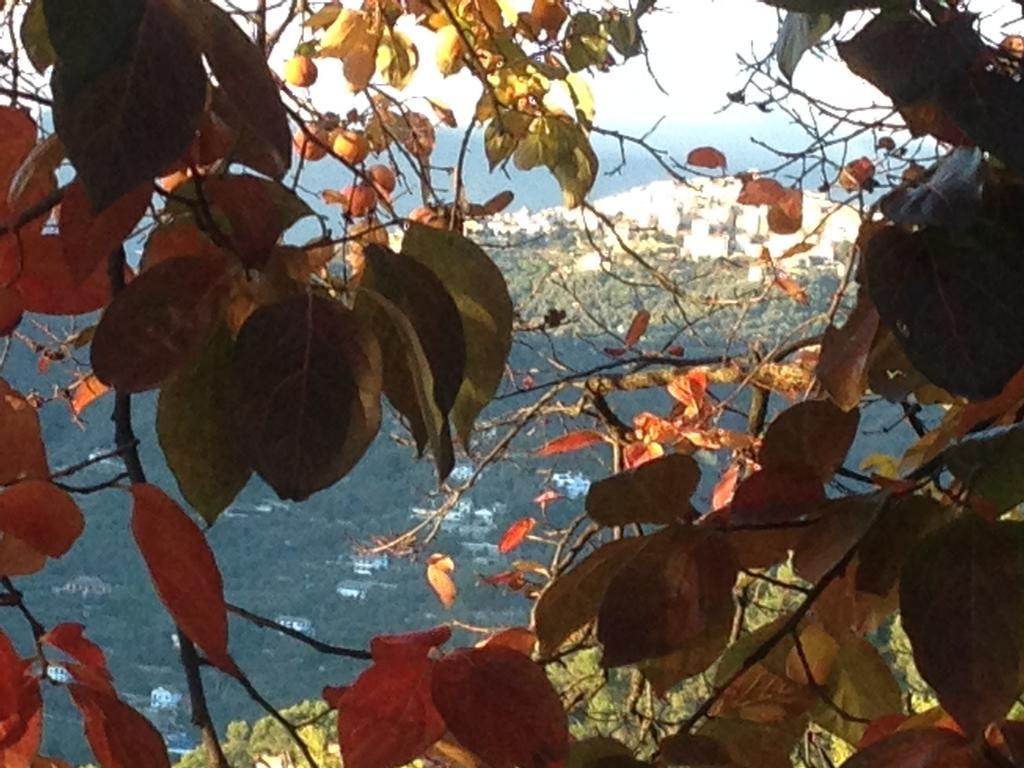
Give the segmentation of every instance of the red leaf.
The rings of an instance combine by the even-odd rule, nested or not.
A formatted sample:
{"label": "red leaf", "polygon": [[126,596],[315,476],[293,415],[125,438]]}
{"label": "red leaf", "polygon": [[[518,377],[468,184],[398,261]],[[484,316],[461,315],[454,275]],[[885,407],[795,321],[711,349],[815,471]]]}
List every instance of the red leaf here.
{"label": "red leaf", "polygon": [[84,637],[84,625],[77,623],[63,623],[54,627],[41,638],[40,642],[56,648],[87,667],[107,673],[107,663],[103,650],[96,644]]}
{"label": "red leaf", "polygon": [[68,268],[74,285],[80,285],[90,277],[127,238],[144,213],[152,194],[150,183],[144,183],[99,213],[94,214],[83,183],[77,178],[67,187],[60,206],[59,227],[63,258]]}
{"label": "red leaf", "polygon": [[20,322],[25,309],[24,301],[20,293],[12,288],[0,286],[0,337],[8,336],[16,329]]}
{"label": "red leaf", "polygon": [[4,437],[4,448],[0,453],[0,485],[5,485],[26,478],[40,479],[49,477],[50,473],[41,436],[38,414],[30,402],[0,377],[0,432]]}
{"label": "red leaf", "polygon": [[378,662],[396,657],[403,658],[410,657],[415,658],[426,657],[430,650],[444,644],[451,638],[451,629],[447,626],[440,626],[426,630],[396,635],[383,635],[375,637],[371,640],[370,650],[374,660]]}
{"label": "red leaf", "polygon": [[346,768],[394,768],[411,762],[445,734],[445,723],[431,699],[432,675],[436,663],[426,658],[394,657],[376,663],[361,674],[339,699],[338,733],[342,757]]}
{"label": "red leaf", "polygon": [[227,650],[228,632],[227,615],[221,575],[213,554],[199,528],[179,506],[159,488],[148,484],[136,484],[130,489],[134,500],[131,524],[132,532],[148,568],[157,593],[178,626],[206,655],[212,663],[230,675],[237,669]]}
{"label": "red leaf", "polygon": [[589,429],[571,432],[547,442],[537,450],[537,456],[548,456],[581,450],[604,441],[604,436],[600,433]]}
{"label": "red leaf", "polygon": [[324,686],[321,693],[321,697],[328,705],[332,709],[336,710],[340,707],[341,698],[350,686]]}
{"label": "red leaf", "polygon": [[511,590],[516,591],[526,584],[525,578],[522,572],[517,570],[511,570],[487,576],[480,576],[481,581],[491,586],[504,586]]}
{"label": "red leaf", "polygon": [[85,735],[99,763],[105,768],[169,768],[170,764],[162,735],[148,720],[130,706],[119,699],[111,691],[98,691],[76,683],[68,686],[72,699],[83,715]]}
{"label": "red leaf", "polygon": [[691,166],[709,168],[725,168],[727,164],[726,156],[721,151],[709,146],[692,149],[688,154],[686,164]]}
{"label": "red leaf", "polygon": [[39,480],[30,480],[10,486],[0,493],[0,531],[19,539],[35,550],[50,557],[61,557],[66,553],[84,530],[84,521],[80,509],[68,494],[51,483]]}
{"label": "red leaf", "polygon": [[31,675],[31,661],[21,659],[6,635],[0,632],[0,766],[25,766],[39,748],[42,730],[42,703],[38,680]]}
{"label": "red leaf", "polygon": [[627,350],[633,348],[641,339],[646,332],[649,326],[651,316],[649,311],[643,309],[638,311],[632,320],[624,339]]}
{"label": "red leaf", "polygon": [[664,447],[659,443],[655,442],[635,442],[627,445],[623,451],[623,463],[624,469],[634,469],[665,455]]}
{"label": "red leaf", "polygon": [[498,549],[501,554],[505,554],[517,548],[521,544],[536,525],[536,520],[531,517],[526,517],[515,521],[508,528],[502,536],[498,545]]}
{"label": "red leaf", "polygon": [[673,345],[666,350],[667,354],[677,357],[683,357],[685,354],[685,348],[680,345]]}
{"label": "red leaf", "polygon": [[668,393],[683,406],[683,417],[689,420],[696,418],[700,413],[706,397],[707,385],[707,373],[701,370],[692,370],[674,379],[667,386]]}
{"label": "red leaf", "polygon": [[288,224],[272,194],[273,186],[265,180],[249,175],[231,175],[207,180],[204,186],[204,193],[211,205],[220,210],[230,223],[229,246],[248,268],[260,267],[267,261],[274,246]]}
{"label": "red leaf", "polygon": [[867,727],[857,745],[857,750],[862,750],[883,739],[888,737],[897,731],[901,725],[910,718],[906,715],[897,713],[882,716],[872,721]]}
{"label": "red leaf", "polygon": [[845,768],[905,768],[909,766],[916,768],[967,768],[985,764],[980,758],[975,757],[971,743],[961,735],[942,728],[918,728],[899,732],[885,738],[858,752],[843,764]]}
{"label": "red leaf", "polygon": [[569,738],[566,715],[561,701],[541,667],[517,651],[501,647],[456,650],[435,664],[432,685],[433,700],[449,729],[460,743],[479,756],[493,768],[513,768],[517,766],[544,768],[559,766],[567,758]]}
{"label": "red leaf", "polygon": [[764,178],[749,178],[744,183],[736,202],[741,204],[754,205],[773,205],[783,197],[786,191],[780,183],[772,179]]}
{"label": "red leaf", "polygon": [[63,257],[61,241],[57,236],[37,234],[23,230],[20,240],[0,245],[0,282],[9,282],[23,296],[26,311],[52,315],[74,315],[92,312],[102,308],[110,301],[110,287],[105,264],[99,264],[92,274],[80,284],[76,284]]}
{"label": "red leaf", "polygon": [[614,348],[608,347],[603,350],[606,355],[613,358],[617,358],[622,356],[626,353],[627,349],[618,347]]}

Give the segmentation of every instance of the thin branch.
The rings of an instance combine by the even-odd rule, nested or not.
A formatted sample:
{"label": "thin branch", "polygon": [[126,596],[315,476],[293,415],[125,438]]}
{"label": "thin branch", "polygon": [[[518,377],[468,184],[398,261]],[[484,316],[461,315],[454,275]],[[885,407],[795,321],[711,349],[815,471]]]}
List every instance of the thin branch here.
{"label": "thin branch", "polygon": [[306,634],[271,619],[252,612],[236,605],[228,603],[227,607],[228,611],[242,618],[259,627],[274,630],[295,639],[324,654],[369,661],[372,657],[368,651],[328,644]]}

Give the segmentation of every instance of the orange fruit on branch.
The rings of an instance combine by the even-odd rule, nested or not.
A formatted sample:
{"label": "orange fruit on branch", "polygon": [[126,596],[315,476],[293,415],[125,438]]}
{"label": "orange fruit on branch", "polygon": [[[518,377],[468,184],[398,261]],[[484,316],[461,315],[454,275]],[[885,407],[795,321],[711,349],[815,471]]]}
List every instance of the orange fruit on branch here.
{"label": "orange fruit on branch", "polygon": [[292,57],[285,64],[283,70],[283,74],[285,81],[294,86],[299,87],[308,87],[312,85],[316,82],[318,72],[315,62],[308,56],[300,54]]}

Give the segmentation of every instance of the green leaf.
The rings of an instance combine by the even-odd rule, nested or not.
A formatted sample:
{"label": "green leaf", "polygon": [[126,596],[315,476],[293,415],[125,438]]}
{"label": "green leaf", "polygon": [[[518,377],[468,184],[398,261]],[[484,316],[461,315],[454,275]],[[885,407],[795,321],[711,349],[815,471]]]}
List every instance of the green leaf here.
{"label": "green leaf", "polygon": [[440,481],[446,478],[455,464],[449,422],[449,416],[462,386],[466,360],[466,349],[461,317],[457,305],[440,280],[430,269],[406,254],[398,254],[376,245],[365,247],[365,267],[355,307],[374,328],[382,349],[384,392],[399,412],[406,417],[421,452],[427,443],[431,446]]}
{"label": "green leaf", "polygon": [[968,438],[946,450],[945,459],[950,471],[967,486],[971,493],[978,494],[994,505],[999,512],[1008,511],[1024,501],[1024,474],[1020,471],[1024,463],[1024,427],[1018,425],[1011,428],[982,436]]}
{"label": "green leaf", "polygon": [[21,42],[29,59],[36,71],[41,74],[55,63],[56,57],[48,32],[43,0],[31,0],[24,14],[20,30]]}
{"label": "green leaf", "polygon": [[586,511],[591,518],[605,526],[615,526],[633,523],[646,523],[665,524],[681,521],[695,515],[690,500],[700,481],[700,468],[692,457],[680,454],[670,454],[646,463],[635,469],[617,474],[593,484],[586,495]]}
{"label": "green leaf", "polygon": [[[571,71],[576,72],[591,66],[604,64],[607,58],[608,39],[604,32],[600,18],[591,12],[579,12],[571,18],[566,34],[564,46],[564,54]],[[616,28],[619,35],[619,41],[629,47],[631,43],[628,27],[622,28],[629,22],[621,22]]]}
{"label": "green leaf", "polygon": [[598,615],[597,635],[604,648],[602,666],[614,667],[663,656],[690,647],[719,619],[723,611],[732,604],[732,592],[737,574],[736,557],[723,534],[690,526],[676,525],[646,538],[647,542],[614,576],[608,585]]}
{"label": "green leaf", "polygon": [[548,656],[555,652],[569,636],[595,619],[608,585],[621,568],[646,544],[646,537],[631,537],[606,543],[566,573],[560,575],[543,593],[535,606],[533,615],[539,644],[539,652],[542,657]]}
{"label": "green leaf", "polygon": [[631,749],[613,738],[601,736],[597,736],[572,742],[569,749],[569,754],[565,764],[565,768],[636,768],[647,764],[637,761],[634,757]]}
{"label": "green leaf", "polygon": [[852,636],[841,644],[832,666],[832,673],[825,687],[829,699],[842,713],[820,700],[812,713],[812,719],[836,735],[854,745],[859,742],[867,727],[866,723],[857,720],[873,720],[888,714],[899,714],[903,711],[902,693],[889,665],[872,644],[863,638]]}
{"label": "green leaf", "polygon": [[161,388],[157,409],[157,435],[168,464],[184,497],[211,526],[223,510],[228,507],[248,481],[251,471],[237,434],[236,402],[231,384],[233,341],[227,329],[222,327],[213,336],[194,364],[182,370]]}
{"label": "green leaf", "polygon": [[170,0],[198,47],[206,57],[219,85],[217,111],[239,135],[239,142],[248,137],[249,151],[243,153],[240,148],[238,159],[256,170],[276,178],[282,177],[290,166],[292,150],[291,133],[286,112],[273,76],[268,68],[264,54],[238,26],[228,13],[207,0]]}
{"label": "green leaf", "polygon": [[223,260],[203,257],[183,256],[160,264],[136,278],[108,307],[101,318],[92,342],[91,359],[94,372],[100,380],[122,392],[140,392],[157,387],[178,369],[190,362],[203,347],[220,320],[228,291],[226,265]]}
{"label": "green leaf", "polygon": [[987,724],[1005,715],[1020,692],[1024,678],[1024,572],[1022,565],[1022,524],[1007,523],[993,524],[970,514],[931,533],[919,543],[902,570],[900,597],[903,627],[911,641],[915,663],[923,678],[934,688],[941,704],[971,736],[979,734]]}
{"label": "green leaf", "polygon": [[638,21],[638,13],[624,13],[617,11],[612,14],[608,14],[606,25],[610,41],[617,52],[627,59],[637,56],[643,52],[643,43],[642,34]]}
{"label": "green leaf", "polygon": [[80,2],[44,1],[47,25],[57,57],[51,80],[54,126],[87,190],[94,210],[101,210],[143,182],[150,180],[180,157],[194,137],[206,96],[206,77],[199,54],[179,19],[162,3],[151,0],[129,0],[115,4],[94,0]]}
{"label": "green leaf", "polygon": [[381,360],[378,345],[353,312],[346,310],[336,301],[312,294],[298,296],[258,309],[247,320],[237,336],[233,372],[238,394],[238,431],[252,467],[282,498],[301,500],[341,479],[357,463],[377,433],[380,424]]}
{"label": "green leaf", "polygon": [[503,377],[507,358],[511,348],[514,309],[505,280],[500,270],[479,246],[456,232],[413,224],[404,236],[401,252],[429,268],[439,279],[454,300],[460,314],[466,350],[464,376],[451,412],[452,422],[464,447],[468,448],[474,421],[483,408],[490,402]]}
{"label": "green leaf", "polygon": [[545,165],[555,177],[561,187],[565,206],[569,208],[578,207],[592,187],[599,167],[598,160],[582,127],[570,120],[555,116],[545,116],[534,119],[529,128],[529,132],[519,143],[514,154],[515,166],[521,170],[530,170],[540,165]]}
{"label": "green leaf", "polygon": [[972,399],[986,399],[998,395],[1011,377],[1024,366],[1024,303],[1019,300],[1019,287],[1024,284],[1024,261],[1019,258],[1019,243],[1005,227],[995,223],[981,221],[963,233],[953,234],[931,227],[911,233],[891,226],[870,237],[864,249],[869,291],[884,325],[891,330],[912,364],[936,386]]}

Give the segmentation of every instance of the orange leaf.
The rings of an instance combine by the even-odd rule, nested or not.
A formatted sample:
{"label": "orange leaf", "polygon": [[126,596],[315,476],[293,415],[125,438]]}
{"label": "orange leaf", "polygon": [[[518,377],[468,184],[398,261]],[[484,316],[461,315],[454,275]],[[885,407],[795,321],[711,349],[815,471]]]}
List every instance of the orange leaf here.
{"label": "orange leaf", "polygon": [[523,654],[528,657],[532,654],[537,642],[537,635],[532,631],[523,627],[513,627],[499,632],[478,643],[476,647],[500,647],[509,648]]}
{"label": "orange leaf", "polygon": [[442,645],[451,638],[451,629],[447,626],[440,626],[431,629],[397,635],[388,635],[376,636],[371,640],[370,649],[374,660],[378,662],[394,657],[426,657],[431,649]]}
{"label": "orange leaf", "polygon": [[162,735],[148,720],[130,706],[119,699],[109,690],[96,690],[76,683],[68,686],[72,699],[82,714],[86,737],[99,763],[105,768],[169,768],[170,764]]}
{"label": "orange leaf", "polygon": [[450,557],[434,554],[428,561],[426,576],[429,585],[445,608],[451,608],[456,598],[457,588],[449,573],[454,569],[454,564]]}
{"label": "orange leaf", "polygon": [[84,637],[84,625],[77,623],[63,623],[54,627],[41,638],[40,642],[56,648],[85,666],[107,674],[107,663],[103,650],[96,644]]}
{"label": "orange leaf", "polygon": [[95,375],[90,373],[89,375],[74,385],[72,396],[71,405],[73,412],[77,415],[97,399],[109,391],[109,388],[98,379]]}
{"label": "orange leaf", "polygon": [[511,204],[514,199],[514,194],[509,190],[505,190],[495,195],[482,204],[483,211],[487,215],[492,215],[501,212]]}
{"label": "orange leaf", "polygon": [[346,768],[394,768],[410,763],[444,735],[445,723],[432,701],[431,684],[435,663],[425,657],[391,657],[366,669],[338,699],[338,734],[342,757]]}
{"label": "orange leaf", "polygon": [[744,183],[737,200],[739,204],[754,205],[773,205],[785,195],[786,190],[780,183],[772,179],[764,178],[748,178]]}
{"label": "orange leaf", "polygon": [[672,380],[667,387],[668,394],[680,403],[683,407],[683,417],[689,420],[695,419],[700,413],[706,399],[707,385],[707,374],[701,370],[693,370]]}
{"label": "orange leaf", "polygon": [[533,768],[556,768],[567,759],[569,740],[566,714],[561,701],[541,667],[519,652],[505,647],[458,649],[435,664],[432,683],[433,701],[451,732],[460,743],[480,757],[493,768],[513,768],[518,765]]}
{"label": "orange leaf", "polygon": [[512,523],[501,537],[498,547],[500,553],[505,554],[517,548],[521,544],[536,525],[536,520],[531,517],[524,517]]}
{"label": "orange leaf", "polygon": [[640,309],[633,318],[624,339],[627,350],[633,348],[641,339],[646,332],[649,326],[651,316],[648,310]]}
{"label": "orange leaf", "polygon": [[626,446],[623,451],[623,465],[625,469],[634,469],[665,455],[664,447],[660,443],[654,442],[635,442]]}
{"label": "orange leaf", "polygon": [[581,430],[572,432],[547,442],[537,450],[537,456],[548,456],[580,450],[604,441],[602,433],[590,430]]}
{"label": "orange leaf", "polygon": [[806,305],[809,301],[806,290],[797,282],[782,271],[778,271],[774,280],[774,285],[782,290],[791,298],[798,303]]}
{"label": "orange leaf", "polygon": [[20,293],[12,288],[0,286],[0,337],[9,336],[17,327],[20,322],[25,309],[23,298]]}
{"label": "orange leaf", "polygon": [[0,540],[0,575],[7,576],[17,576],[33,574],[41,570],[46,565],[47,557],[21,540],[10,535],[5,535]]}
{"label": "orange leaf", "polygon": [[725,168],[727,164],[726,156],[721,151],[709,146],[692,149],[687,155],[686,164],[691,166],[707,168]]}
{"label": "orange leaf", "polygon": [[721,509],[730,503],[732,499],[738,483],[739,475],[740,463],[733,461],[722,474],[714,487],[712,494],[712,502],[711,506],[712,510]]}
{"label": "orange leaf", "polygon": [[26,478],[48,478],[50,473],[42,441],[38,415],[34,407],[18,392],[10,387],[4,379],[0,378],[0,433],[3,437],[4,448],[0,453],[0,485],[5,485]]}
{"label": "orange leaf", "polygon": [[48,481],[29,480],[10,486],[0,493],[0,531],[19,539],[35,550],[50,557],[61,557],[66,553],[81,534],[84,528],[83,516],[77,505],[67,493]]}
{"label": "orange leaf", "polygon": [[214,665],[232,675],[237,669],[227,651],[228,633],[227,615],[221,575],[213,554],[199,528],[185,512],[159,488],[148,484],[132,485],[133,506],[131,525],[133,535],[144,559],[159,597],[179,627],[206,655]]}
{"label": "orange leaf", "polygon": [[128,237],[144,213],[152,194],[151,185],[147,182],[119,199],[98,214],[94,214],[83,183],[77,178],[67,187],[60,206],[59,227],[63,258],[67,266],[74,285],[80,285],[90,277]]}

